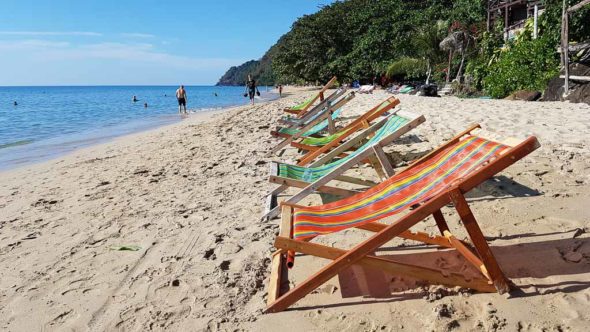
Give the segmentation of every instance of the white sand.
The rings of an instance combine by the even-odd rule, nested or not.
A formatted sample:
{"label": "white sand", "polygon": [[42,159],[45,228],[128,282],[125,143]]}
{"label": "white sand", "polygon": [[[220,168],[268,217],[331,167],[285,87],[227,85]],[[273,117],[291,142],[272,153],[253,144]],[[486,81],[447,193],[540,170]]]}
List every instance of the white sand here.
{"label": "white sand", "polygon": [[[546,103],[400,96],[403,108],[426,116],[427,122],[387,149],[397,161],[408,160],[431,149],[471,123],[480,122],[486,129],[504,136],[536,135],[543,147],[470,193],[471,205],[505,273],[520,288],[509,297],[493,294],[481,294],[436,287],[408,288],[412,281],[400,280],[403,290],[385,299],[341,297],[337,278],[296,304],[292,310],[277,314],[263,314],[272,242],[278,229],[277,220],[267,223],[259,222],[268,185],[268,158],[262,157],[276,141],[267,134],[276,124],[283,108],[302,100],[309,92],[295,92],[291,96],[265,105],[243,106],[215,116],[196,117],[172,126],[130,136],[83,150],[60,159],[0,174],[0,329],[9,331],[68,330],[266,330],[270,331],[339,330],[431,330],[582,331],[590,325],[590,237],[588,233],[590,190],[590,107],[584,104]],[[344,110],[343,117],[359,114],[388,96],[380,90],[370,95],[358,95]],[[326,261],[299,256],[290,279],[295,285]],[[318,242],[348,248],[368,235],[352,230],[322,238]],[[452,255],[434,254],[425,258],[442,268],[458,263]],[[443,210],[452,228],[460,230],[458,219],[450,208]],[[140,245],[140,251],[116,251],[108,248],[121,245]],[[296,154],[292,148],[277,161],[295,158]],[[433,223],[429,220],[419,228],[434,233]],[[363,168],[360,173],[370,177],[370,170]]]}

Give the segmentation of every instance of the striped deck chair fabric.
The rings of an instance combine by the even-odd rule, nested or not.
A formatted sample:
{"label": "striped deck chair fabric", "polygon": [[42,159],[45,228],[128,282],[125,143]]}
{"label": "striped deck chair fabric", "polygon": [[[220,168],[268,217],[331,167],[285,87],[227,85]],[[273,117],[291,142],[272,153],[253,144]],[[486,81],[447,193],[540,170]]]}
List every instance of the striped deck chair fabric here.
{"label": "striped deck chair fabric", "polygon": [[[325,129],[328,125],[328,119],[325,119],[314,126],[302,135],[304,137],[316,134],[320,132]],[[288,127],[284,127],[279,129],[279,132],[283,134],[293,135],[298,134],[299,130],[298,128]],[[340,109],[339,109],[332,113],[332,120],[336,120],[340,115],[342,111],[341,107]]]}
{"label": "striped deck chair fabric", "polygon": [[383,126],[376,131],[374,136],[356,150],[345,157],[318,167],[308,167],[286,164],[279,164],[279,176],[293,179],[302,180],[308,182],[313,182],[331,172],[331,171],[355,156],[368,149],[379,142],[384,138],[397,130],[410,121],[402,116],[392,115]]}
{"label": "striped deck chair fabric", "polygon": [[[313,146],[323,146],[331,142],[344,134],[348,131],[344,129],[340,131],[328,136],[322,137],[307,137],[300,142],[303,144]],[[386,100],[375,110],[369,111],[373,113],[378,113],[384,108],[390,105],[392,103],[388,100]],[[388,113],[382,114],[387,115]]]}
{"label": "striped deck chair fabric", "polygon": [[338,201],[324,205],[295,209],[293,223],[295,240],[305,240],[320,235],[339,231],[352,227],[356,227],[394,215],[411,206],[425,201],[448,188],[456,181],[466,176],[481,166],[487,161],[497,156],[510,147],[472,135],[448,147],[422,163],[395,175],[387,180],[363,192]]}
{"label": "striped deck chair fabric", "polygon": [[317,93],[313,95],[312,96],[301,103],[297,105],[290,107],[290,109],[295,110],[302,110],[308,107],[313,101],[317,99],[317,95],[320,93]]}
{"label": "striped deck chair fabric", "polygon": [[339,137],[343,135],[348,131],[346,130],[342,130],[330,135],[322,137],[307,137],[303,139],[301,143],[306,145],[315,146],[322,146],[327,144],[331,142]]}

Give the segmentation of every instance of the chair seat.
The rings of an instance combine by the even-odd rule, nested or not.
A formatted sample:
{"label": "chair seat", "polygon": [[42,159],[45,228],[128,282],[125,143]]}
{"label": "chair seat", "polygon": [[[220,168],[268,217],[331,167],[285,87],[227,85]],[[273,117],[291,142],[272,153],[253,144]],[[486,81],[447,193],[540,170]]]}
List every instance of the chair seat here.
{"label": "chair seat", "polygon": [[491,159],[498,156],[509,147],[505,145],[475,136],[468,137],[446,148],[419,165],[397,174],[385,181],[366,191],[341,200],[337,202],[301,209],[294,209],[294,239],[299,240],[309,239],[318,235],[332,233],[352,227],[357,227],[396,214],[413,205],[423,202],[446,189],[456,181],[466,176]]}

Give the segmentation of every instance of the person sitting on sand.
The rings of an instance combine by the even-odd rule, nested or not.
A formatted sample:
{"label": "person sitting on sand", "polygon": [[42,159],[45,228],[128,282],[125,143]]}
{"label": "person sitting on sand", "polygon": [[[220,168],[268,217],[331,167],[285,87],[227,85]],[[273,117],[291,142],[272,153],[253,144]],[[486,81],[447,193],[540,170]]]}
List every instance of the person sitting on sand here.
{"label": "person sitting on sand", "polygon": [[254,105],[254,96],[255,96],[257,92],[256,81],[250,77],[252,76],[250,75],[248,75],[248,79],[246,83],[246,87],[248,95],[250,99],[251,105]]}
{"label": "person sitting on sand", "polygon": [[187,96],[186,97],[186,92],[183,85],[181,85],[176,91],[176,96],[178,101],[179,109],[179,113],[183,113],[182,109],[183,109],[184,106],[184,114],[187,114],[186,104],[186,100]]}

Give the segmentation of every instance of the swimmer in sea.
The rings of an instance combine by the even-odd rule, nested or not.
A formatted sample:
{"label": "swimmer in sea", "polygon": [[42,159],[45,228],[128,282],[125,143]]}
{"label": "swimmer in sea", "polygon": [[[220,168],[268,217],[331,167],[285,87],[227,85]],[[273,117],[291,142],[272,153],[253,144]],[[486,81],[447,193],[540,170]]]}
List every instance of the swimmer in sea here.
{"label": "swimmer in sea", "polygon": [[13,105],[15,106],[19,106],[18,105],[17,101],[14,101]]}
{"label": "swimmer in sea", "polygon": [[132,98],[132,102],[137,102],[138,100],[136,96],[134,95]]}
{"label": "swimmer in sea", "polygon": [[148,104],[146,103],[144,103],[144,108],[147,108],[148,106]]}

